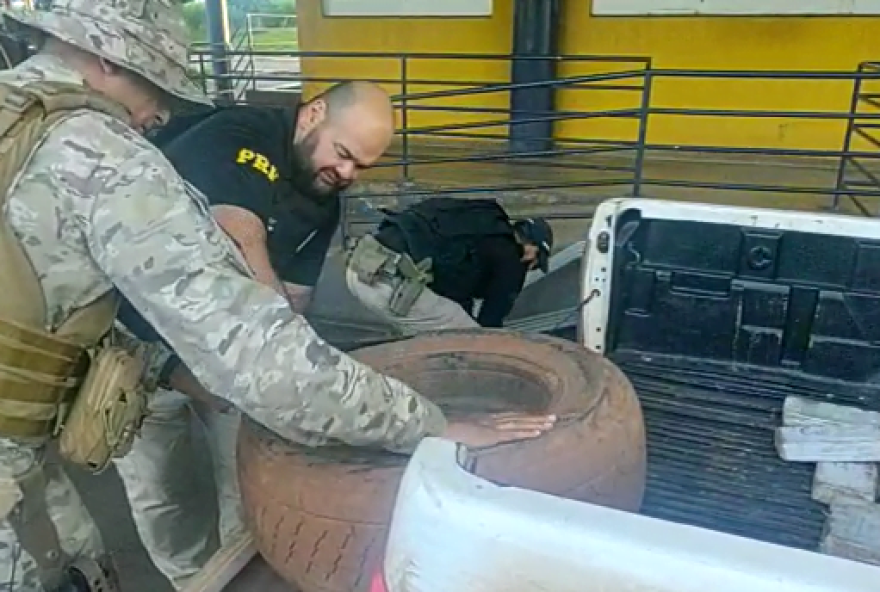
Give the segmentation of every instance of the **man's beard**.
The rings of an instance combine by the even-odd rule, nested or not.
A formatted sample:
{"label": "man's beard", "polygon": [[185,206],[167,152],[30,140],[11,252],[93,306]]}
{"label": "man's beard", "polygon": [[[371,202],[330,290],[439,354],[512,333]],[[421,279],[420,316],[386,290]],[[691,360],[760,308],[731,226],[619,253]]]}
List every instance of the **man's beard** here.
{"label": "man's beard", "polygon": [[329,187],[320,183],[318,176],[320,172],[314,166],[312,157],[316,149],[318,138],[316,133],[312,130],[297,144],[293,144],[292,149],[293,172],[292,183],[297,192],[306,197],[314,199],[329,199],[337,197],[344,187],[337,186]]}

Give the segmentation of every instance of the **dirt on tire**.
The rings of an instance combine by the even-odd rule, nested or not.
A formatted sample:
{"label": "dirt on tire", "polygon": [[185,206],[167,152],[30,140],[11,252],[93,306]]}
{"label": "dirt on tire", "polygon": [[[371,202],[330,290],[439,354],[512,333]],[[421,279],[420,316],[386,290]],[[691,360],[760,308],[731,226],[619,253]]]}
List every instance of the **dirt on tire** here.
{"label": "dirt on tire", "polygon": [[[645,431],[640,405],[630,382],[613,363],[573,342],[545,336],[524,335],[494,330],[466,330],[427,334],[403,341],[360,349],[350,355],[383,373],[402,380],[443,407],[449,417],[507,409],[556,413],[561,419],[557,427],[540,438],[471,451],[474,473],[493,482],[630,511],[638,511],[644,494],[646,475]],[[381,556],[406,456],[341,447],[311,449],[286,442],[249,419],[244,419],[239,439],[239,475],[246,516],[260,551],[272,568],[301,592],[360,592],[365,590]]]}

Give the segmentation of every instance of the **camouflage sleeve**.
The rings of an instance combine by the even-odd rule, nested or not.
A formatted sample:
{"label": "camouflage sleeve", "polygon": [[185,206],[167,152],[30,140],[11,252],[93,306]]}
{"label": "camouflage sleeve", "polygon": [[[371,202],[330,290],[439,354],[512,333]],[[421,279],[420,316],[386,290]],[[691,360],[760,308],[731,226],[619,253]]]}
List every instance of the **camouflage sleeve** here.
{"label": "camouflage sleeve", "polygon": [[226,399],[279,435],[314,446],[331,437],[358,446],[378,446],[401,452],[411,451],[424,436],[442,434],[446,421],[439,408],[402,383],[382,375],[348,357],[322,340],[302,317],[291,313],[285,300],[272,289],[247,277],[228,240],[213,220],[203,197],[182,181],[163,157],[146,143],[94,183],[85,224],[90,249],[96,263],[166,341],[208,390]]}

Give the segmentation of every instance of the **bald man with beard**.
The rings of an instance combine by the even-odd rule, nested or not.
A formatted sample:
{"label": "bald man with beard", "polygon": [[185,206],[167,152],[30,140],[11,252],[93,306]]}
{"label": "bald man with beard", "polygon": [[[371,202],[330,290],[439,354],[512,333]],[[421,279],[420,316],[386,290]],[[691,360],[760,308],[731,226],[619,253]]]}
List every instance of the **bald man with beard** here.
{"label": "bald man with beard", "polygon": [[[185,179],[202,191],[209,200],[216,220],[238,245],[258,280],[285,294],[297,312],[305,312],[340,220],[340,192],[352,184],[363,170],[377,162],[394,136],[394,111],[388,95],[374,83],[348,82],[339,84],[294,109],[247,106],[218,107],[175,119],[151,138]],[[219,547],[243,527],[235,467],[235,446],[240,412],[195,399],[169,388],[158,392],[151,402],[151,411],[131,453],[117,462],[139,534],[153,562],[177,590],[183,588]],[[220,517],[206,517],[191,462],[190,440],[193,425],[205,432],[210,447]],[[119,320],[145,342],[161,339],[129,304],[124,302]],[[179,362],[172,360],[162,375],[169,376]]]}
{"label": "bald man with beard", "polygon": [[221,107],[172,122],[153,139],[185,179],[203,191],[211,202],[215,219],[238,243],[259,279],[270,285],[282,279],[299,312],[305,311],[339,221],[341,209],[339,194],[356,180],[359,172],[375,163],[386,150],[394,134],[394,112],[389,96],[377,85],[365,82],[343,82],[293,110],[248,106]]}

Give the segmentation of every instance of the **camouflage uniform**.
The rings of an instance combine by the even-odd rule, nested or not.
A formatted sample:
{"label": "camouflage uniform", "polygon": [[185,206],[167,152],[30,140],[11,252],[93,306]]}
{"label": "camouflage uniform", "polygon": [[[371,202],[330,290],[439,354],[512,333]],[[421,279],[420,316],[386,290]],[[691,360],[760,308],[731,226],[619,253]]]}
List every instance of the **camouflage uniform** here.
{"label": "camouflage uniform", "polygon": [[[85,109],[63,120],[46,137],[12,188],[4,215],[22,243],[40,279],[51,329],[73,312],[116,286],[164,337],[205,386],[281,436],[314,446],[330,440],[410,452],[424,435],[442,434],[446,421],[438,408],[398,381],[383,376],[349,358],[321,340],[303,318],[291,312],[285,300],[272,289],[253,280],[230,241],[213,220],[206,199],[178,176],[160,152],[122,121]],[[54,0],[51,13],[15,14],[15,18],[136,72],[182,100],[204,100],[186,77],[181,14],[166,0]],[[33,558],[24,550],[15,523],[22,498],[19,476],[29,471],[41,471],[47,479],[45,502],[66,555],[98,557],[102,554],[100,537],[72,486],[59,467],[44,465],[44,449],[0,438],[0,590],[11,592],[43,592]],[[0,72],[0,80],[19,84],[38,79],[82,83],[81,75],[58,58],[41,53],[10,71]]]}

